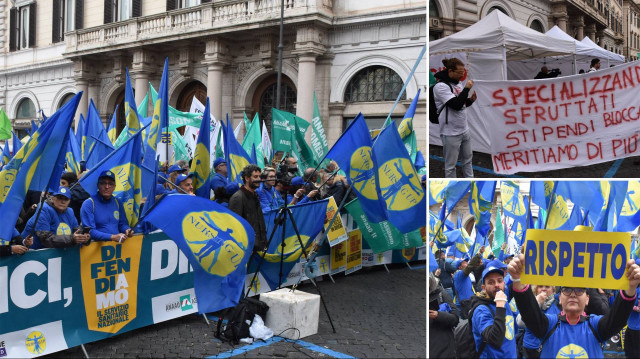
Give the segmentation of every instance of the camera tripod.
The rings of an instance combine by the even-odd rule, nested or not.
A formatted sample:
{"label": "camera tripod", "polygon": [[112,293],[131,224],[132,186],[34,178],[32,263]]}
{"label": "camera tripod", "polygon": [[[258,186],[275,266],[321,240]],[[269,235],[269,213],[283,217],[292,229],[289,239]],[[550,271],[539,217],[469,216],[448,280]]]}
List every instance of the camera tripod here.
{"label": "camera tripod", "polygon": [[[307,251],[302,240],[297,226],[290,209],[287,205],[286,196],[285,199],[285,204],[277,210],[277,214],[274,220],[275,225],[270,234],[266,246],[266,248],[261,255],[254,274],[245,293],[243,291],[243,298],[247,296],[251,290],[259,272],[265,256],[279,226],[282,226],[280,265],[278,289],[281,287],[282,283],[284,254],[286,245],[285,241],[286,235],[286,226],[287,220],[290,220],[297,238],[299,244],[305,259],[307,260],[307,265],[310,265]],[[328,318],[334,333],[336,333],[335,327],[333,323],[322,294],[318,285],[311,277],[309,279],[318,292],[323,306]],[[246,267],[249,268],[253,257],[253,252]]]}

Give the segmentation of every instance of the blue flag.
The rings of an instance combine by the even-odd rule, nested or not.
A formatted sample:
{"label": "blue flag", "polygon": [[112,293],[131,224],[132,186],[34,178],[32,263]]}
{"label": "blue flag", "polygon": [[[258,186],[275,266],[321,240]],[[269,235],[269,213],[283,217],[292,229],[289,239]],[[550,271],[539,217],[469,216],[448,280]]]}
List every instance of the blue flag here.
{"label": "blue flag", "polygon": [[224,152],[228,170],[228,180],[232,182],[244,183],[240,172],[248,165],[251,164],[251,158],[242,147],[235,137],[227,115],[226,125],[222,123],[222,129],[224,132]]}
{"label": "blue flag", "polygon": [[107,131],[107,135],[112,145],[113,144],[114,144],[117,138],[117,115],[119,103],[115,108],[114,112],[112,115]]}
{"label": "blue flag", "polygon": [[[162,138],[163,143],[170,142],[170,134],[161,133],[168,128],[168,59],[166,57],[161,82],[159,95],[154,105],[154,110],[150,126],[148,127],[144,152],[143,166],[150,169],[156,168],[157,163],[157,156],[158,144]],[[155,183],[149,176],[145,176],[142,185],[142,189],[146,194]],[[167,150],[163,145],[160,150],[165,151],[165,154],[161,154],[160,158],[165,158]]]}
{"label": "blue flag", "polygon": [[142,197],[141,182],[141,131],[138,131],[134,136],[130,138],[120,147],[112,152],[97,165],[82,177],[79,182],[86,191],[91,194],[96,193],[98,189],[97,184],[100,173],[108,170],[114,173],[116,177],[116,187],[113,194],[123,206],[130,226],[133,228],[138,221]]}
{"label": "blue flag", "polygon": [[[620,201],[620,205],[616,202],[618,208],[619,206],[618,214],[616,231],[623,232],[627,232],[632,231],[637,228],[640,223],[640,181],[634,180],[627,181],[627,187],[623,193],[625,197]],[[618,201],[618,196],[616,196],[616,201]]]}
{"label": "blue flag", "polygon": [[425,226],[426,212],[426,196],[419,177],[397,130],[395,123],[393,123],[382,130],[373,149],[373,157],[378,167],[378,182],[382,200],[385,206],[388,220],[402,233],[407,233]]}
{"label": "blue flag", "polygon": [[546,211],[549,207],[549,203],[551,202],[551,195],[553,191],[554,187],[554,181],[530,181],[530,191],[531,201]]}
{"label": "blue flag", "polygon": [[190,173],[194,174],[193,181],[193,186],[194,192],[197,196],[209,199],[210,197],[210,174],[211,170],[210,161],[210,121],[208,120],[210,117],[210,105],[208,97],[203,115],[203,120],[201,124],[193,157]]}
{"label": "blue flag", "polygon": [[9,144],[7,140],[5,143],[5,145],[2,153],[1,164],[3,166],[9,163],[12,157],[9,150]]}
{"label": "blue flag", "polygon": [[438,264],[435,257],[434,253],[428,247],[427,251],[429,252],[429,271],[432,272],[433,272],[438,269]]}
{"label": "blue flag", "polygon": [[80,114],[79,117],[75,134],[76,136],[77,141],[80,145],[81,155],[83,157],[80,159],[84,161],[84,157],[85,135],[85,119],[83,114]]}
{"label": "blue flag", "polygon": [[10,239],[28,190],[43,191],[58,191],[60,178],[64,165],[64,157],[66,153],[69,130],[82,93],[78,93],[55,113],[35,132],[31,138],[13,157],[0,173],[0,214],[0,239],[5,240]]}
{"label": "blue flag", "polygon": [[38,127],[38,126],[33,119],[32,121],[31,119],[31,128],[29,133],[31,136],[37,131]]}
{"label": "blue flag", "polygon": [[140,122],[138,116],[137,108],[129,74],[128,67],[126,70],[125,97],[124,105],[125,109],[125,117],[129,136],[133,136],[135,133],[141,129]]}
{"label": "blue flag", "polygon": [[429,206],[431,206],[439,203],[443,203],[445,198],[445,189],[450,181],[446,180],[432,180],[427,182],[427,188],[429,195]]}
{"label": "blue flag", "polygon": [[81,173],[80,162],[81,156],[80,151],[80,147],[78,143],[76,138],[71,129],[69,129],[69,137],[66,155],[65,158],[68,171],[75,173],[77,175]]}
{"label": "blue flag", "polygon": [[450,213],[461,199],[468,193],[471,187],[471,182],[467,181],[449,181],[449,182],[444,190],[444,199],[447,210]]}
{"label": "blue flag", "polygon": [[[260,272],[265,279],[272,290],[275,290],[281,282],[285,282],[288,274],[298,261],[302,254],[301,245],[295,232],[292,220],[287,220],[284,235],[284,240],[285,244],[282,268],[283,278],[279,277],[280,269],[280,263],[282,250],[283,226],[278,226],[273,236],[262,263],[260,267]],[[313,241],[317,234],[323,229],[328,199],[316,201],[290,207],[292,216],[295,221],[304,249],[308,252]],[[276,209],[264,213],[265,224],[267,225],[266,233],[271,234],[275,225],[274,220],[278,213]],[[252,267],[258,263],[263,252],[255,253],[252,262]]]}
{"label": "blue flag", "polygon": [[86,166],[89,170],[94,167],[108,155],[113,149],[97,110],[92,100],[90,100],[87,116],[85,123],[85,131],[84,135],[85,139],[85,144],[83,150],[83,157],[86,162]]}
{"label": "blue flag", "polygon": [[347,174],[348,180],[360,201],[361,207],[370,221],[375,223],[380,222],[386,219],[386,212],[384,202],[380,201],[380,196],[377,184],[377,176],[375,156],[372,150],[372,143],[370,134],[363,115],[360,112],[347,128],[325,157],[335,160],[343,171]]}
{"label": "blue flag", "polygon": [[180,250],[185,254],[194,270],[194,284],[195,294],[198,299],[198,313],[208,313],[237,305],[244,288],[244,282],[246,275],[246,265],[253,248],[255,233],[251,226],[241,217],[213,201],[199,197],[179,194],[171,194],[162,199],[146,216],[144,220],[163,230],[177,245]]}
{"label": "blue flag", "polygon": [[481,235],[486,236],[491,228],[490,217],[485,214],[485,212],[491,212],[497,181],[475,181],[471,183],[471,188],[469,198],[469,206],[471,213],[474,217],[474,221],[476,229]]}
{"label": "blue flag", "polygon": [[501,196],[503,203],[504,214],[523,224],[523,226],[526,225],[526,218],[527,208],[520,193],[519,186],[518,184],[511,181],[503,181],[501,185]]}
{"label": "blue flag", "polygon": [[16,156],[15,155],[22,147],[22,143],[16,134],[12,132],[12,156]]}

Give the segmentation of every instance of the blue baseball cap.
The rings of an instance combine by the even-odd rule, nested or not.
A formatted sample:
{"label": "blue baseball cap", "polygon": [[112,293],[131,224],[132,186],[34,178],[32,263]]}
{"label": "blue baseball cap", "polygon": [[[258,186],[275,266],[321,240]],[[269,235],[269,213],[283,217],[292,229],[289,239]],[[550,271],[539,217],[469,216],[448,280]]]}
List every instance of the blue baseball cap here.
{"label": "blue baseball cap", "polygon": [[175,165],[170,166],[167,172],[169,175],[172,172],[178,171],[179,172],[184,172],[188,170],[186,169],[184,169],[177,165],[178,164],[173,164]]}
{"label": "blue baseball cap", "polygon": [[108,170],[100,173],[98,180],[99,180],[102,178],[110,178],[115,181],[116,180],[115,175],[112,171]]}
{"label": "blue baseball cap", "polygon": [[291,185],[295,186],[296,185],[304,185],[305,183],[304,179],[302,177],[296,176],[298,177],[294,177],[291,181]]}
{"label": "blue baseball cap", "polygon": [[455,260],[452,264],[453,264],[454,268],[458,269],[457,268],[461,265],[461,263],[466,261],[467,263],[469,260],[469,258],[467,257],[464,258]]}
{"label": "blue baseball cap", "polygon": [[57,192],[53,193],[53,196],[63,196],[67,198],[67,199],[71,199],[71,196],[70,191],[68,188],[64,187],[61,186]]}
{"label": "blue baseball cap", "polygon": [[482,276],[481,281],[484,285],[484,281],[487,275],[494,272],[502,274],[504,277],[504,273],[503,269],[507,268],[507,265],[498,260],[494,260],[490,262],[486,264],[486,266],[482,273]]}
{"label": "blue baseball cap", "polygon": [[220,165],[221,164],[226,164],[226,162],[224,158],[220,157],[215,159],[213,167],[214,169]]}
{"label": "blue baseball cap", "polygon": [[193,173],[192,173],[188,175],[178,175],[175,181],[175,185],[178,186],[180,185],[180,183],[188,178],[192,178],[193,177]]}

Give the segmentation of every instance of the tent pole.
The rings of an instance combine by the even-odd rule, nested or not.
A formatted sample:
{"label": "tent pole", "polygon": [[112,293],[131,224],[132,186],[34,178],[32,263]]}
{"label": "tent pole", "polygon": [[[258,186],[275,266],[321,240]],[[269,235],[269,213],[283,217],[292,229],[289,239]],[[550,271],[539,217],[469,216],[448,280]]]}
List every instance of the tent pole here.
{"label": "tent pole", "polygon": [[506,49],[506,45],[503,44],[502,48],[503,62],[503,80],[507,80],[507,62]]}
{"label": "tent pole", "polygon": [[573,75],[577,74],[577,69],[576,56],[574,52],[573,59]]}

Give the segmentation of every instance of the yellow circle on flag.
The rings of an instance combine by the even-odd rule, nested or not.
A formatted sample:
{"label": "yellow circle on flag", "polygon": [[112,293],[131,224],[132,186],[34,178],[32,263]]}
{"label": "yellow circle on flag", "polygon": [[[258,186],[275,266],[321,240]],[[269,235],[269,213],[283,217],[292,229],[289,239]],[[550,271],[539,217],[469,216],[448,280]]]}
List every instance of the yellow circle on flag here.
{"label": "yellow circle on flag", "polygon": [[418,205],[425,195],[419,179],[412,164],[408,159],[402,158],[396,158],[383,163],[378,169],[378,174],[382,198],[385,200],[387,207],[391,210],[400,211],[408,209]]}
{"label": "yellow circle on flag", "polygon": [[349,175],[354,189],[364,196],[366,198],[372,200],[377,200],[378,197],[376,189],[374,164],[371,157],[371,147],[367,146],[363,146],[355,150],[350,159],[350,171]]}

